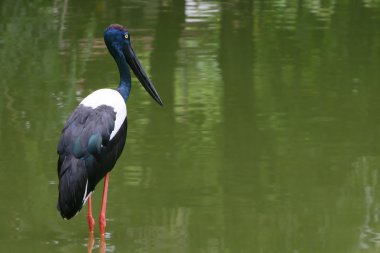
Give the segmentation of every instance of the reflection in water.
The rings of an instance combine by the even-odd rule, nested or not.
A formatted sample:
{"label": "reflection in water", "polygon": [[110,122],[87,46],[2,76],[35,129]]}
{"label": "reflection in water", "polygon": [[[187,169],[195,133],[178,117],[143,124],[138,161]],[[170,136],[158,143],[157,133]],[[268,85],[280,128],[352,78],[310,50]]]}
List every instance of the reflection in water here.
{"label": "reflection in water", "polygon": [[354,173],[352,176],[355,180],[353,181],[363,189],[361,193],[364,197],[363,200],[363,223],[360,228],[360,232],[358,236],[358,247],[365,250],[370,249],[376,250],[380,249],[380,208],[379,187],[380,176],[378,168],[379,162],[378,157],[362,157],[354,163]]}
{"label": "reflection in water", "polygon": [[136,252],[185,252],[189,251],[189,247],[190,233],[189,229],[190,223],[190,209],[188,208],[178,207],[180,208],[168,208],[162,209],[155,208],[143,211],[137,209],[133,209],[132,212],[140,212],[140,214],[134,213],[132,217],[144,216],[141,223],[130,224],[125,230],[124,239],[128,242],[127,249],[136,249]]}
{"label": "reflection in water", "polygon": [[218,15],[219,9],[219,4],[214,2],[203,1],[186,0],[186,13],[185,11],[186,17],[186,23],[195,23],[199,22],[205,24],[213,26],[214,21],[212,20]]}
{"label": "reflection in water", "polygon": [[[88,253],[92,253],[96,252],[94,248],[95,242],[94,234],[93,233],[89,233],[87,245],[87,251]],[[101,253],[105,253],[106,251],[106,240],[104,236],[101,236],[99,240],[99,246],[98,244],[99,251],[97,252]],[[112,251],[111,251],[109,252],[114,252]]]}
{"label": "reflection in water", "polygon": [[328,23],[331,19],[334,13],[336,1],[335,0],[331,1],[319,1],[307,0],[309,1],[305,1],[305,8],[307,8],[310,13],[315,14],[317,19],[321,21],[325,21],[326,23],[326,27],[324,28],[327,28]]}
{"label": "reflection in water", "polygon": [[[254,117],[255,113],[254,86],[252,71],[255,58],[254,51],[255,47],[252,38],[254,24],[252,15],[253,7],[252,1],[240,1],[227,6],[222,6],[221,15],[221,26],[219,59],[223,83],[223,113],[224,117],[223,128],[224,143],[223,156],[223,162],[221,170],[223,197],[222,201],[224,213],[225,247],[234,252],[242,252],[249,244],[253,243],[259,247],[263,247],[255,239],[259,230],[251,230],[252,222],[256,220],[257,214],[253,209],[252,202],[260,197],[256,190],[259,186],[258,177],[258,168],[255,161],[262,151],[260,147],[260,136],[257,136],[257,123]],[[258,251],[266,251],[262,249]]]}
{"label": "reflection in water", "polygon": [[[257,13],[271,16],[271,19],[266,21],[273,23],[275,29],[285,31],[293,31],[299,29],[328,29],[336,8],[336,0],[323,1],[307,0],[302,2],[302,4],[295,1],[258,1],[254,3],[257,10],[254,12]],[[306,22],[300,26],[299,20],[305,18]],[[320,22],[312,25],[308,23],[316,21]]]}

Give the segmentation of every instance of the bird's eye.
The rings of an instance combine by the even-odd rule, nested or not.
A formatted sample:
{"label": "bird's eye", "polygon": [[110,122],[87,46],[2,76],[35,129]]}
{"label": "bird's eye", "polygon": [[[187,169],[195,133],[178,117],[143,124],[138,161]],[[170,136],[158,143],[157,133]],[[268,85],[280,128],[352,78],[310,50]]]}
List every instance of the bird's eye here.
{"label": "bird's eye", "polygon": [[125,39],[128,39],[130,37],[128,36],[130,35],[126,34],[124,35]]}

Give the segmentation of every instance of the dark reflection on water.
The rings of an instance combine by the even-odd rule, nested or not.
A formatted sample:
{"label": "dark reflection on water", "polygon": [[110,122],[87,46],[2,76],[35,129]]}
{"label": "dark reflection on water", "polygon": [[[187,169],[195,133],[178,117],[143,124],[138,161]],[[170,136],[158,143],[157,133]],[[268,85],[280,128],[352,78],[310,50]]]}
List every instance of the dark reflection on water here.
{"label": "dark reflection on water", "polygon": [[[378,95],[380,33],[378,29],[380,6],[378,1],[356,1],[346,2],[326,1],[173,1],[60,1],[50,2],[39,0],[32,3],[8,1],[2,3],[0,50],[0,141],[0,200],[0,251],[18,252],[33,251],[48,252],[232,252],[374,252],[380,245],[378,185],[379,179],[379,105]],[[110,178],[107,233],[103,240],[96,232],[94,238],[88,235],[85,212],[68,222],[61,219],[55,209],[57,195],[56,142],[64,120],[81,99],[95,89],[115,86],[119,74],[103,44],[102,31],[110,23],[125,23],[130,29],[135,50],[164,100],[165,106],[159,109],[134,78],[132,97],[128,100],[129,132],[126,149]],[[94,214],[99,214],[101,186],[94,193]]]}

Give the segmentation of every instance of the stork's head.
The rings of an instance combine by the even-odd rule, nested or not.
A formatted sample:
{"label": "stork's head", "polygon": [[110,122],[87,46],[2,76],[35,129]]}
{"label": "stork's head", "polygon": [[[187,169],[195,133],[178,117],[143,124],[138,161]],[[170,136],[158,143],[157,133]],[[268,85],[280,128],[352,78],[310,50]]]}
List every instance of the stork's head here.
{"label": "stork's head", "polygon": [[104,32],[104,40],[107,47],[113,57],[117,60],[125,60],[132,70],[142,85],[145,89],[153,98],[158,104],[163,105],[163,103],[155,88],[153,84],[145,72],[133,49],[131,45],[131,36],[126,27],[118,24],[111,24]]}

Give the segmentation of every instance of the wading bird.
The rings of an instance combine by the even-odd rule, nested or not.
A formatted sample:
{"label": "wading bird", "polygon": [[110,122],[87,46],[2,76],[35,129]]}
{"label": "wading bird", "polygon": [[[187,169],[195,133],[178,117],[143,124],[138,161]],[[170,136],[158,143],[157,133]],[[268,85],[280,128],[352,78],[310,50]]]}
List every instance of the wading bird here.
{"label": "wading bird", "polygon": [[57,149],[59,157],[58,161],[59,193],[57,207],[63,218],[70,219],[80,211],[84,204],[88,201],[88,221],[90,233],[94,231],[94,220],[91,207],[91,194],[99,181],[104,177],[104,186],[101,210],[99,219],[100,233],[104,235],[106,223],[105,216],[109,173],[112,169],[123,150],[127,134],[127,111],[126,104],[131,88],[131,78],[128,64],[143,86],[158,104],[164,105],[155,88],[142,67],[131,45],[131,36],[126,28],[117,24],[112,24],[104,32],[104,41],[110,53],[113,57],[118,67],[120,75],[120,83],[116,89],[99,89],[84,98],[67,120],[61,134]]}

